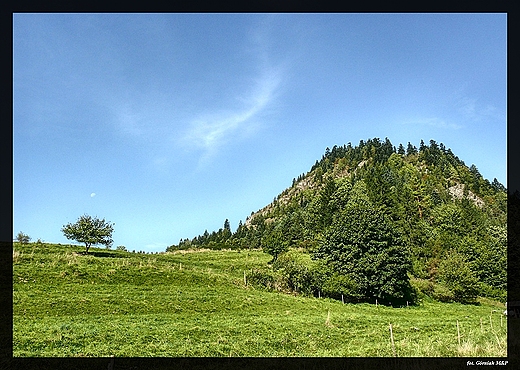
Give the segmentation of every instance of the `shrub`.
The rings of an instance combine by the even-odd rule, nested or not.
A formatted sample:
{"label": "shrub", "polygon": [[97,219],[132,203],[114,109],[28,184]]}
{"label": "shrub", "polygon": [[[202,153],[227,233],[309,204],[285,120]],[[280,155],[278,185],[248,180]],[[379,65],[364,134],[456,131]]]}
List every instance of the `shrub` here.
{"label": "shrub", "polygon": [[434,293],[435,287],[433,282],[429,280],[425,279],[415,278],[411,278],[410,281],[412,287],[415,291],[419,299],[420,298],[424,298],[425,296],[432,297]]}
{"label": "shrub", "polygon": [[357,287],[353,279],[349,276],[335,271],[323,260],[312,260],[308,254],[291,250],[281,254],[273,264],[273,268],[279,275],[279,279],[280,286],[305,295],[318,295],[318,291],[325,297],[329,297],[335,299],[344,299],[348,301],[356,301],[361,297],[357,292]]}
{"label": "shrub", "polygon": [[448,288],[440,284],[435,284],[434,286],[434,290],[432,293],[432,298],[441,302],[452,302],[456,300],[455,297],[454,293]]}
{"label": "shrub", "polygon": [[265,270],[253,269],[247,276],[247,280],[249,284],[256,285],[270,290],[275,288],[275,278],[271,272]]}
{"label": "shrub", "polygon": [[336,272],[331,273],[322,286],[322,290],[325,296],[330,297],[336,299],[343,299],[347,301],[356,301],[362,297],[357,293],[357,287],[355,283],[352,279],[345,275],[341,275]]}
{"label": "shrub", "polygon": [[24,244],[28,244],[30,242],[31,238],[26,234],[24,234],[21,230],[17,235],[16,239],[19,243]]}
{"label": "shrub", "polygon": [[305,294],[312,294],[315,283],[312,268],[313,262],[308,255],[291,250],[290,251],[279,254],[273,265],[273,269],[279,273],[289,289],[298,292]]}
{"label": "shrub", "polygon": [[453,299],[459,302],[473,302],[477,296],[479,288],[478,280],[474,273],[470,268],[469,264],[465,259],[463,255],[455,251],[448,252],[445,258],[440,262],[437,277],[442,284],[453,294]]}
{"label": "shrub", "polygon": [[428,267],[426,261],[417,258],[412,260],[412,272],[415,277],[419,278],[424,279],[428,278],[429,274],[428,273]]}
{"label": "shrub", "polygon": [[507,292],[506,290],[497,288],[490,285],[489,284],[481,283],[480,286],[479,292],[481,296],[496,299],[504,303],[507,299]]}

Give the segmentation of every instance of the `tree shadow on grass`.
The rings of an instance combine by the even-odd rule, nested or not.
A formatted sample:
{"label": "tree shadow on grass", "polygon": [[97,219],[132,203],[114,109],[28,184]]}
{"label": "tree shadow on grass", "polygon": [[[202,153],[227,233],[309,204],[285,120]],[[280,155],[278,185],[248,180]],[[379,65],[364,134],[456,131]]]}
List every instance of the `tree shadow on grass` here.
{"label": "tree shadow on grass", "polygon": [[87,253],[85,251],[77,253],[79,254],[79,255],[99,257],[118,258],[124,258],[127,257],[119,253],[107,251],[90,251]]}

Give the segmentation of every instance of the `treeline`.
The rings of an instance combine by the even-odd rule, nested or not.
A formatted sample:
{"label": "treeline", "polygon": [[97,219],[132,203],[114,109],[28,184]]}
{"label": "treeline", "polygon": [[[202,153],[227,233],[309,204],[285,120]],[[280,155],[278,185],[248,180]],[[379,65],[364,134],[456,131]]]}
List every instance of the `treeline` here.
{"label": "treeline", "polygon": [[[272,255],[274,268],[285,272],[298,266],[297,271],[311,271],[309,263],[320,262],[319,277],[304,279],[311,288],[305,289],[313,294],[326,292],[325,285],[337,287],[328,290],[330,296],[360,300],[397,302],[414,301],[416,297],[427,296],[446,301],[473,301],[478,295],[504,299],[506,290],[507,196],[505,187],[495,179],[491,182],[483,178],[475,165],[468,166],[441,143],[431,140],[427,146],[422,139],[418,148],[410,143],[396,147],[387,139],[376,138],[361,142],[355,147],[350,144],[327,148],[323,157],[314,164],[309,172],[294,179],[291,186],[274,199],[272,203],[252,215],[232,233],[227,219],[219,231],[181,241],[167,250],[190,248],[234,249],[259,248]],[[290,249],[309,255],[310,259],[288,258]],[[307,265],[297,265],[303,260]]]}
{"label": "treeline", "polygon": [[[219,250],[222,249],[231,249],[244,248],[244,246],[237,244],[237,233],[232,233],[229,220],[226,219],[222,228],[217,231],[214,231],[210,233],[207,230],[202,234],[191,239],[181,239],[178,245],[174,245],[167,247],[166,252],[170,251],[194,248],[206,248]],[[239,229],[243,227],[240,221]]]}

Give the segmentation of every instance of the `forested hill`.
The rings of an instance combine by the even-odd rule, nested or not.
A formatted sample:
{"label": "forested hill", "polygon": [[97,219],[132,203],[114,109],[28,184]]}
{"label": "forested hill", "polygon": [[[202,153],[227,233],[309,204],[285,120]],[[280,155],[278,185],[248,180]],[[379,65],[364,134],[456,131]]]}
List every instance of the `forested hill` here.
{"label": "forested hill", "polygon": [[[251,215],[232,233],[227,219],[222,229],[180,241],[179,245],[172,245],[168,250],[192,248],[260,248],[276,257],[291,248],[298,248],[309,253],[316,259],[333,260],[330,256],[341,254],[326,245],[352,245],[357,237],[362,245],[374,227],[371,222],[389,224],[391,232],[399,240],[398,249],[405,252],[409,277],[433,284],[445,282],[453,294],[456,289],[470,291],[470,295],[504,296],[506,287],[507,195],[505,187],[495,179],[491,182],[483,178],[475,165],[468,166],[448,148],[430,139],[429,146],[421,140],[418,148],[410,143],[406,147],[399,143],[397,148],[388,140],[374,139],[360,142],[356,147],[349,144],[326,149],[325,154],[311,167],[310,171],[293,179],[292,185],[281,193],[267,206]],[[460,287],[450,286],[449,268],[455,273],[466,278]],[[345,219],[358,218],[352,226]],[[384,231],[378,230],[379,238],[385,239]],[[423,289],[434,289],[432,285]]]}

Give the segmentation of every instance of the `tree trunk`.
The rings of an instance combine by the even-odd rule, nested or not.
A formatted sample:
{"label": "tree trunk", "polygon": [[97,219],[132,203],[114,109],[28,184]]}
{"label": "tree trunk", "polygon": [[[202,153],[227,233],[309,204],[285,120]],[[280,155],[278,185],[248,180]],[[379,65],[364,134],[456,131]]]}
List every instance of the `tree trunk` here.
{"label": "tree trunk", "polygon": [[88,254],[88,251],[90,247],[90,246],[91,245],[86,243],[86,254]]}

